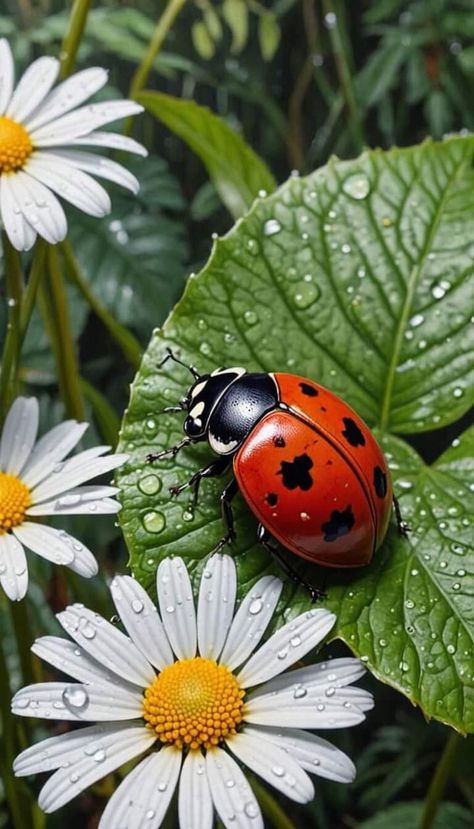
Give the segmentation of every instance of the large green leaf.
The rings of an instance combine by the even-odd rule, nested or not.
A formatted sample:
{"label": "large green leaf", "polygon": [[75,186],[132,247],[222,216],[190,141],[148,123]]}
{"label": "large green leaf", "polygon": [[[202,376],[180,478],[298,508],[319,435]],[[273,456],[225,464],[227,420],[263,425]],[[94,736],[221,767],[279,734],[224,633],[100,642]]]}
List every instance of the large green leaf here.
{"label": "large green leaf", "polygon": [[[359,824],[359,829],[397,829],[401,826],[405,829],[419,829],[424,806],[423,801],[413,801],[394,805],[366,821]],[[432,824],[432,829],[470,829],[472,825],[472,812],[456,803],[445,802],[440,805]]]}
{"label": "large green leaf", "polygon": [[[457,137],[443,143],[387,152],[372,151],[349,163],[335,160],[306,179],[293,178],[271,197],[259,201],[224,239],[217,240],[207,267],[192,280],[161,332],[155,333],[133,386],[130,406],[123,423],[121,448],[130,453],[130,463],[119,473],[124,505],[121,517],[135,575],[152,591],[157,562],[165,555],[180,554],[194,567],[215,545],[223,533],[217,502],[223,481],[205,481],[194,518],[185,495],[170,501],[168,486],[186,480],[211,455],[206,446],[184,451],[174,460],[146,466],[146,454],[176,442],[182,434],[180,416],[156,416],[159,409],[179,399],[190,382],[185,370],[169,364],[158,368],[168,345],[204,372],[220,365],[243,365],[251,369],[294,371],[316,379],[347,399],[378,432],[386,451],[404,513],[413,530],[408,540],[401,538],[393,526],[370,568],[346,573],[326,571],[330,606],[339,614],[337,632],[382,680],[421,705],[425,713],[464,730],[474,730],[472,573],[474,569],[469,509],[474,507],[473,435],[470,431],[431,468],[395,432],[421,432],[453,421],[466,411],[472,400],[473,339],[472,296],[473,251],[468,229],[472,225],[473,139]],[[241,594],[263,572],[273,569],[267,554],[255,544],[255,522],[241,498],[236,499],[237,543],[231,548],[237,559]],[[287,583],[280,607],[281,619],[309,605],[305,592]],[[305,574],[320,584],[323,574],[308,566]]]}
{"label": "large green leaf", "polygon": [[235,218],[240,217],[250,206],[261,190],[271,192],[275,186],[274,178],[264,162],[235,130],[208,109],[191,101],[156,92],[144,92],[137,99],[172,131],[186,142],[191,149],[201,158],[223,202]]}

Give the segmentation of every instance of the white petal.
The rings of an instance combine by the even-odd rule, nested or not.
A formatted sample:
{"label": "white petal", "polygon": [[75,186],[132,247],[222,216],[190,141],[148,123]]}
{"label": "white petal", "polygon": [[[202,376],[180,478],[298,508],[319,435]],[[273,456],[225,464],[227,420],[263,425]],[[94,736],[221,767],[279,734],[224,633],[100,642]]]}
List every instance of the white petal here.
{"label": "white petal", "polygon": [[92,132],[84,136],[68,141],[68,145],[73,146],[97,146],[105,148],[111,148],[136,154],[145,157],[148,155],[147,149],[138,142],[131,138],[115,133],[105,132]]}
{"label": "white petal", "polygon": [[116,500],[104,497],[96,499],[91,499],[83,500],[75,495],[71,495],[69,490],[66,493],[49,501],[42,502],[27,509],[26,513],[31,516],[56,515],[89,514],[115,514],[120,511],[122,505]]}
{"label": "white petal", "polygon": [[307,774],[289,754],[270,742],[257,738],[252,734],[243,731],[226,740],[227,747],[236,755],[238,759],[271,785],[296,802],[305,803],[313,799],[314,795],[314,788],[311,780]]}
{"label": "white petal", "polygon": [[60,769],[51,776],[40,792],[38,803],[41,809],[47,813],[53,812],[75,797],[86,788],[143,752],[151,746],[156,738],[150,730],[143,727],[136,727],[132,726],[103,737],[93,738],[90,744],[85,750],[79,750],[71,765]]}
{"label": "white petal", "polygon": [[15,248],[20,251],[25,251],[31,249],[36,239],[36,233],[26,220],[23,215],[17,203],[15,192],[16,174],[0,176],[0,206],[1,216],[5,231],[10,241]]}
{"label": "white petal", "polygon": [[68,634],[94,658],[110,670],[134,684],[144,688],[153,683],[156,675],[149,663],[128,637],[99,615],[78,604],[70,606],[56,616]]}
{"label": "white petal", "polygon": [[66,143],[71,139],[84,135],[110,122],[142,112],[144,108],[133,101],[121,100],[102,102],[81,107],[66,115],[48,123],[30,133],[33,143],[39,147],[58,146]]}
{"label": "white petal", "polygon": [[34,398],[17,397],[11,407],[6,418],[2,433],[0,447],[0,470],[15,475],[20,473],[33,447],[36,437],[38,425],[38,401]]}
{"label": "white petal", "polygon": [[122,454],[109,455],[105,457],[94,457],[87,451],[80,453],[65,463],[63,467],[43,481],[32,490],[32,498],[35,505],[69,490],[87,481],[112,470],[122,465],[129,456]]}
{"label": "white petal", "polygon": [[59,148],[55,151],[55,156],[61,158],[65,163],[82,170],[87,173],[109,180],[130,190],[134,194],[138,193],[140,186],[137,178],[123,166],[107,158],[103,158],[92,153],[75,150],[63,150]]}
{"label": "white petal", "polygon": [[111,209],[111,201],[105,189],[90,176],[66,164],[60,159],[52,155],[37,151],[32,154],[24,168],[27,173],[48,187],[61,197],[89,215],[100,217],[107,215]]}
{"label": "white petal", "polygon": [[14,528],[13,532],[17,539],[26,547],[47,560],[60,565],[69,564],[74,558],[74,552],[63,538],[61,531],[53,528],[36,523],[25,521],[22,524]]}
{"label": "white petal", "polygon": [[157,573],[157,590],[162,620],[171,646],[178,659],[186,659],[193,658],[196,654],[197,635],[196,628],[196,616],[191,585],[189,575],[183,560],[179,557],[167,558],[160,563]]}
{"label": "white petal", "polygon": [[28,584],[28,572],[26,559],[24,549],[18,540],[8,533],[0,536],[0,583],[8,598],[14,601],[19,601],[25,596]]}
{"label": "white petal", "polygon": [[77,444],[88,427],[88,423],[78,423],[72,419],[59,424],[46,433],[37,443],[22,471],[22,480],[31,488],[37,484],[51,473],[55,467]]}
{"label": "white petal", "polygon": [[246,727],[245,732],[253,735],[257,739],[266,739],[277,745],[292,756],[302,768],[309,772],[328,779],[343,783],[349,783],[354,780],[356,773],[355,766],[349,757],[329,742],[317,736],[306,731],[297,729],[254,727]]}
{"label": "white petal", "polygon": [[129,576],[116,576],[111,585],[111,593],[119,616],[133,642],[153,665],[160,670],[174,662],[173,654],[157,609],[146,592],[137,581]]}
{"label": "white petal", "polygon": [[4,38],[0,38],[0,115],[3,115],[10,101],[13,89],[14,79],[14,65],[11,50],[8,41]]}
{"label": "white petal", "polygon": [[131,772],[127,775],[109,801],[100,821],[98,829],[118,829],[118,827],[137,827],[145,826],[155,829],[161,825],[178,782],[182,757],[181,752],[170,746],[148,756]]}
{"label": "white petal", "polygon": [[283,626],[273,634],[267,642],[250,658],[237,677],[239,684],[245,688],[259,684],[282,672],[299,660],[320,643],[335,624],[336,616],[323,608],[311,610],[302,614]]}
{"label": "white petal", "polygon": [[20,79],[6,111],[6,116],[22,123],[27,117],[45,97],[53,85],[57,77],[59,69],[59,61],[51,57],[41,57],[33,62],[26,70]]}
{"label": "white petal", "polygon": [[185,760],[181,773],[178,804],[179,824],[182,829],[212,829],[213,823],[213,807],[210,789],[206,772],[206,762],[200,751],[190,751]]}
{"label": "white petal", "polygon": [[[114,686],[109,685],[106,692],[103,685],[98,686],[67,682],[45,682],[24,687],[15,694],[12,701],[12,712],[18,716],[42,718],[54,720],[83,721],[99,721],[108,722],[141,718],[143,714],[143,696],[138,690],[134,692],[118,684]],[[84,705],[66,703],[68,699],[78,702],[83,701]]]}
{"label": "white petal", "polygon": [[67,233],[67,222],[63,209],[51,190],[24,172],[18,171],[16,175],[16,185],[17,202],[25,218],[38,234],[51,244],[55,244],[65,238]]}
{"label": "white petal", "polygon": [[111,739],[128,731],[136,732],[143,731],[143,726],[133,721],[128,722],[94,725],[85,727],[43,740],[20,753],[14,761],[13,769],[16,776],[24,776],[53,771],[59,768],[68,767],[71,761],[79,759],[84,750],[96,740]]}
{"label": "white petal", "polygon": [[34,112],[25,120],[25,124],[30,132],[47,123],[69,112],[98,91],[107,82],[108,74],[105,69],[98,67],[91,67],[75,74],[57,86]]}
{"label": "white petal", "polygon": [[70,541],[72,544],[75,556],[72,562],[68,564],[68,568],[85,578],[90,578],[97,575],[99,568],[97,560],[91,551],[84,545],[76,539],[71,536],[69,536]]}
{"label": "white petal", "polygon": [[326,729],[347,727],[359,724],[365,719],[364,712],[373,707],[373,698],[369,692],[353,686],[349,686],[339,689],[331,689],[331,696],[326,695],[319,687],[312,688],[296,683],[290,689],[246,700],[245,718],[247,722],[262,725]]}
{"label": "white petal", "polygon": [[121,678],[88,655],[86,651],[74,642],[54,636],[45,636],[36,640],[31,649],[34,654],[67,675],[87,685],[93,685],[105,687],[118,684],[136,694],[136,687]]}
{"label": "white petal", "polygon": [[310,689],[323,694],[329,689],[334,688],[338,689],[358,680],[367,672],[361,660],[350,657],[344,657],[321,662],[316,664],[303,667],[275,677],[250,694],[249,699],[254,700],[261,697],[266,697],[276,692],[292,691],[303,686],[306,690]]}
{"label": "white petal", "polygon": [[199,652],[202,657],[217,660],[223,648],[231,623],[234,609],[236,594],[236,575],[235,564],[230,556],[215,555],[210,558],[205,567],[201,578],[197,614],[197,627]]}
{"label": "white petal", "polygon": [[206,759],[207,775],[214,805],[226,829],[264,829],[262,814],[257,800],[245,776],[237,764],[228,753],[220,749],[207,750]]}
{"label": "white petal", "polygon": [[259,643],[272,617],[278,602],[282,588],[281,580],[273,576],[265,576],[258,581],[245,596],[241,603],[233,621],[222,653],[219,661],[231,670],[235,669],[245,661]]}

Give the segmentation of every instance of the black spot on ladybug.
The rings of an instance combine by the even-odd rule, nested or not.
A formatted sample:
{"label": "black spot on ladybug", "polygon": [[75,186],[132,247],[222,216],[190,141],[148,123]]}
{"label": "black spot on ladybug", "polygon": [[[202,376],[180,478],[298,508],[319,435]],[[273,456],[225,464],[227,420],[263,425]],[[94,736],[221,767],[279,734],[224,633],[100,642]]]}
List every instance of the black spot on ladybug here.
{"label": "black spot on ladybug", "polygon": [[282,436],[275,436],[273,441],[275,446],[279,448],[283,448],[286,446],[286,442]]}
{"label": "black spot on ladybug", "polygon": [[351,446],[356,447],[365,445],[365,439],[363,434],[355,422],[350,418],[343,418],[343,422],[346,428],[341,432]]}
{"label": "black spot on ladybug", "polygon": [[266,495],[265,499],[267,503],[270,507],[273,507],[277,505],[278,501],[278,495],[275,493],[271,492]]}
{"label": "black spot on ladybug", "polygon": [[299,384],[303,394],[308,395],[306,396],[314,397],[318,396],[319,393],[317,389],[316,389],[312,386],[306,383],[303,382]]}
{"label": "black spot on ladybug", "polygon": [[332,465],[333,463],[333,461],[331,460],[327,460],[326,463],[326,465]]}
{"label": "black spot on ladybug", "polygon": [[313,466],[313,462],[307,454],[303,454],[294,458],[292,462],[284,461],[281,464],[281,469],[276,473],[283,476],[283,485],[288,489],[292,490],[299,488],[304,491],[308,490],[313,486],[313,481],[309,471]]}
{"label": "black spot on ladybug", "polygon": [[322,406],[320,407],[322,412],[326,412],[327,410],[327,408]]}
{"label": "black spot on ladybug", "polygon": [[350,504],[345,510],[340,511],[336,510],[332,511],[330,520],[322,525],[322,529],[324,533],[324,541],[328,542],[332,542],[349,533],[353,526],[355,521]]}
{"label": "black spot on ladybug", "polygon": [[374,469],[374,475],[373,480],[374,488],[376,493],[379,498],[385,498],[387,491],[387,479],[385,474],[382,469],[378,465]]}

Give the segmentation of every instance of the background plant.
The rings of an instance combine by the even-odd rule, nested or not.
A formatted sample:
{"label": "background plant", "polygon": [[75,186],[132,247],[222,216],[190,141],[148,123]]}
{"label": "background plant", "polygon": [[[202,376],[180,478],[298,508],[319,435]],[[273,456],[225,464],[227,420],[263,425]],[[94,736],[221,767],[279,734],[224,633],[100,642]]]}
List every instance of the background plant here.
{"label": "background plant", "polygon": [[[201,269],[211,250],[213,234],[224,234],[260,193],[261,199],[240,233],[217,245],[205,276],[193,283],[165,331],[203,367],[236,358],[242,343],[228,314],[215,324],[206,285],[222,291],[218,270],[231,274],[238,248],[262,237],[254,228],[283,209],[284,193],[298,200],[307,186],[294,179],[274,201],[262,198],[296,168],[303,174],[326,162],[332,152],[346,159],[357,155],[364,146],[407,146],[452,130],[472,129],[473,48],[470,3],[376,1],[365,4],[279,0],[272,4],[228,0],[222,3],[170,3],[156,40],[156,7],[144,2],[95,4],[89,11],[75,66],[110,65],[110,84],[104,93],[152,88],[161,94],[141,96],[150,113],[134,126],[134,135],[148,146],[150,157],[133,164],[142,186],[138,200],[113,192],[113,215],[97,223],[70,209],[68,242],[56,252],[66,286],[59,302],[45,292],[34,308],[18,364],[18,389],[39,396],[44,428],[67,414],[93,419],[89,439],[116,443],[121,413],[128,403],[129,385],[154,326],[160,325],[181,293],[188,273]],[[444,782],[435,777],[426,806],[421,806],[448,734],[441,724],[428,725],[400,694],[373,680],[378,702],[374,716],[344,747],[358,760],[359,778],[350,790],[322,783],[320,796],[308,810],[296,810],[289,820],[274,801],[268,802],[268,822],[277,826],[346,826],[389,827],[402,820],[414,826],[470,826],[473,791],[467,773],[473,741],[450,738],[440,769],[451,773],[447,799],[433,824],[430,813]],[[438,305],[452,322],[454,345],[439,356],[442,406],[438,395],[429,406],[429,433],[416,412],[402,414],[391,431],[411,435],[408,446],[392,438],[386,446],[402,469],[396,478],[414,485],[405,489],[407,508],[415,513],[417,526],[424,526],[421,500],[452,483],[452,501],[469,498],[469,490],[457,495],[469,471],[466,437],[441,460],[435,478],[424,470],[466,429],[469,402],[465,363],[458,365],[468,321],[454,322],[455,315],[468,310],[472,271],[468,244],[464,261],[453,266],[452,278],[437,272],[435,259],[428,289],[443,293]],[[86,584],[35,559],[31,564],[33,583],[27,605],[15,608],[12,620],[3,605],[1,618],[8,654],[7,668],[12,689],[41,668],[15,649],[14,630],[28,642],[41,633],[57,631],[52,613],[74,598],[111,613],[101,581]],[[8,37],[22,65],[41,53],[58,54],[70,17],[61,4],[35,5],[25,0],[16,6],[3,3],[0,33]],[[280,355],[242,352],[239,360],[275,369],[275,361],[294,359],[294,370],[306,370],[346,396],[372,424],[377,421],[378,386],[367,373],[348,390],[334,378],[330,350],[323,341],[319,363],[305,365],[303,353]],[[26,807],[22,826],[91,825],[114,781],[109,778],[59,816],[45,819],[35,810],[29,788],[17,783]],[[127,555],[119,529],[104,519],[99,527],[79,526],[80,537],[96,551],[106,574],[125,567]],[[377,654],[364,652],[366,628],[350,616],[351,597],[342,601],[343,586],[335,585],[330,597],[341,613],[341,636],[374,666]],[[184,376],[169,374],[165,384],[153,374],[146,405],[131,410],[147,423],[160,399],[180,393]],[[137,571],[139,553],[151,546],[159,556],[179,541],[174,514],[166,516],[173,535],[150,539],[145,529],[131,549]],[[217,489],[209,487],[195,557],[220,533],[213,506]],[[10,284],[2,282],[4,343],[8,321],[19,324]],[[412,687],[399,681],[412,672],[411,657],[399,657],[395,685],[413,697]],[[158,435],[150,425],[146,441],[167,443],[180,424],[168,421]],[[141,518],[165,493],[152,493],[150,479],[137,507]],[[24,272],[34,286],[42,253],[37,247],[33,258],[22,257]],[[143,401],[140,387],[162,346],[159,336],[152,346],[135,391]],[[467,546],[470,530],[451,516],[457,528],[449,543]],[[415,355],[419,371],[429,373],[423,363],[422,332],[414,327]],[[353,583],[361,604],[371,587],[371,572]],[[431,524],[425,535],[430,546],[421,555],[441,552],[445,541],[432,535]],[[472,692],[472,645],[463,680],[469,705]],[[193,301],[192,337],[185,341],[180,328]],[[451,291],[442,286],[459,278],[460,296],[452,309]],[[453,360],[460,370],[450,387],[443,373]],[[291,280],[305,276],[299,265],[283,290],[295,296]],[[351,244],[332,218],[337,245]],[[1,738],[25,744],[26,734],[7,732]],[[240,265],[252,274],[252,252],[248,250]],[[251,544],[252,522],[242,532],[242,544]],[[347,178],[361,167],[333,167]],[[225,291],[218,295],[226,309],[234,307]],[[278,236],[262,240],[266,250],[278,244]],[[301,308],[298,319],[306,324],[312,312]],[[6,800],[3,807],[4,825],[12,823]],[[220,323],[223,327],[218,342],[211,330]],[[453,395],[461,380],[465,384],[461,398]],[[463,729],[460,719],[438,717]],[[367,371],[378,364],[374,356],[366,362]],[[134,453],[144,456],[132,433]],[[356,331],[362,323],[353,305]],[[449,549],[449,570],[457,553]],[[175,508],[182,518],[185,501]],[[335,641],[332,654],[345,647]],[[404,627],[411,627],[409,606]],[[195,464],[196,455],[178,471]],[[393,215],[379,215],[396,225]],[[381,234],[394,232],[381,224]],[[356,301],[358,288],[347,296]],[[347,192],[341,204],[351,205]],[[353,211],[364,206],[353,200]],[[473,624],[468,610],[465,625]]]}

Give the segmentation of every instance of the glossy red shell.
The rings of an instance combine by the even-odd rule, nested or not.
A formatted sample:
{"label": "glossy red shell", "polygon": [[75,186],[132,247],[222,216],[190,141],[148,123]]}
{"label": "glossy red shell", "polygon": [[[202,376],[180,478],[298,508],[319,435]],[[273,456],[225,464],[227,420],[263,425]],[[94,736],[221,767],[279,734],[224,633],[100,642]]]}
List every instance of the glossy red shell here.
{"label": "glossy red shell", "polygon": [[282,407],[268,413],[256,425],[235,456],[234,469],[240,490],[253,512],[269,532],[284,546],[303,558],[331,567],[353,567],[368,564],[385,535],[391,514],[392,485],[386,460],[370,429],[343,400],[323,387],[305,378],[279,373],[273,375],[277,383]]}

